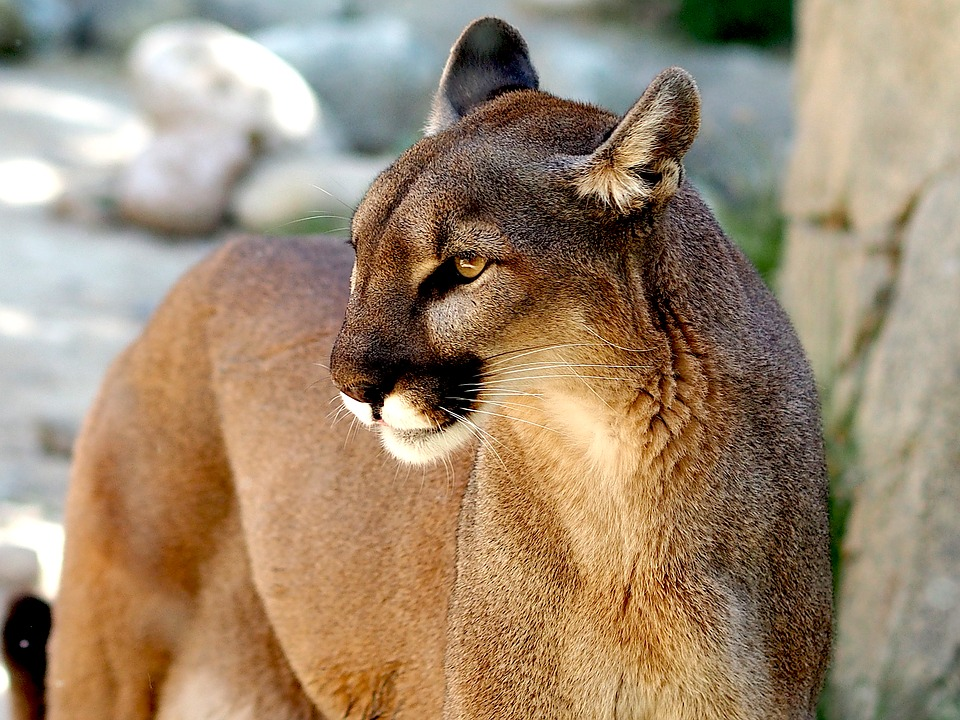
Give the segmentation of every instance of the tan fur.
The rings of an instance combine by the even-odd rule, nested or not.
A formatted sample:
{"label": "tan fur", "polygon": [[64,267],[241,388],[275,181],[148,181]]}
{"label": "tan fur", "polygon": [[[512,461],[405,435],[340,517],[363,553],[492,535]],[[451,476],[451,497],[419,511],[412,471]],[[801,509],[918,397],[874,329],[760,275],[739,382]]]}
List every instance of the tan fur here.
{"label": "tan fur", "polygon": [[[51,720],[400,718],[503,719],[811,720],[829,652],[831,597],[822,448],[813,379],[785,316],[682,175],[680,162],[700,122],[697,88],[683,71],[667,70],[624,118],[540,93],[517,31],[488,18],[468,27],[451,56],[436,103],[430,133],[375,182],[352,221],[356,254],[331,239],[237,240],[221,249],[177,284],[139,340],[116,361],[82,430],[68,504],[66,555],[47,680]],[[487,269],[466,285],[447,271],[452,256],[485,258]],[[356,419],[341,419],[340,394]]]}

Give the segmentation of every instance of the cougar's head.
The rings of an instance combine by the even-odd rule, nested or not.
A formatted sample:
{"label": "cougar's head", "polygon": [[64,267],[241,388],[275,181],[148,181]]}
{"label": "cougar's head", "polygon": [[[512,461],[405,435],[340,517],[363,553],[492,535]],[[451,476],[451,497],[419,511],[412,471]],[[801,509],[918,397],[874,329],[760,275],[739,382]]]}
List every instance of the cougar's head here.
{"label": "cougar's head", "polygon": [[598,374],[588,367],[640,366],[630,352],[644,323],[636,307],[644,292],[635,257],[646,236],[656,233],[658,222],[682,182],[681,160],[699,126],[699,96],[690,75],[676,68],[663,71],[623,119],[597,108],[556,98],[537,90],[538,80],[521,35],[501,21],[486,17],[468,26],[450,53],[424,137],[375,181],[353,218],[351,233],[356,256],[346,317],[332,352],[331,371],[346,406],[363,422],[378,429],[387,448],[402,461],[432,461],[482,432],[483,419],[515,405],[540,401],[555,388]]}

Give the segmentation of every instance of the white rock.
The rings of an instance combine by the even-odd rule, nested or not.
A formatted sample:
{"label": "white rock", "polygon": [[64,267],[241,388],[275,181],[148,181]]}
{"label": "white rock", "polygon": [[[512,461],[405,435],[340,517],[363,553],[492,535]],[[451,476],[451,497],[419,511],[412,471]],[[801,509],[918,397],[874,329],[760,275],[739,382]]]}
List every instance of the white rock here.
{"label": "white rock", "polygon": [[126,220],[165,232],[189,234],[211,232],[221,221],[228,203],[230,192],[238,176],[248,165],[253,155],[248,136],[237,131],[229,132],[214,124],[169,129],[157,135],[145,151],[126,170],[120,182],[118,198],[120,215]]}
{"label": "white rock", "polygon": [[373,180],[390,162],[391,158],[379,157],[375,158],[333,154],[304,156],[288,155],[263,160],[239,183],[231,205],[231,215],[242,228],[257,232],[298,232],[298,224],[304,228],[309,220],[329,219],[332,226],[347,230],[352,213]]}
{"label": "white rock", "polygon": [[130,53],[129,65],[139,106],[157,127],[168,128],[198,123],[206,125],[217,123],[237,134],[246,134],[267,147],[308,138],[316,129],[320,114],[316,97],[299,73],[262,45],[219,24],[203,21],[184,21],[165,24],[148,31],[137,43]]}

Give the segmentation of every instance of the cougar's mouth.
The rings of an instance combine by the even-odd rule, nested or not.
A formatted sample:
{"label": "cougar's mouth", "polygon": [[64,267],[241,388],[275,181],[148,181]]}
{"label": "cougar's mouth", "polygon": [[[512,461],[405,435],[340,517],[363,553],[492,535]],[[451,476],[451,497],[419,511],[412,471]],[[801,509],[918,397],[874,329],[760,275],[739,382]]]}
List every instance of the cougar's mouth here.
{"label": "cougar's mouth", "polygon": [[391,394],[385,398],[382,405],[377,407],[361,402],[341,393],[344,406],[366,425],[378,431],[385,448],[399,460],[412,464],[423,464],[438,460],[469,441],[473,436],[468,417],[470,410],[461,407],[454,413],[444,411],[445,418],[439,422],[430,418],[402,394]]}
{"label": "cougar's mouth", "polygon": [[389,452],[401,461],[413,464],[423,464],[437,460],[449,454],[471,439],[472,434],[465,422],[455,420],[436,428],[429,429],[399,430],[385,424],[379,425],[382,442]]}

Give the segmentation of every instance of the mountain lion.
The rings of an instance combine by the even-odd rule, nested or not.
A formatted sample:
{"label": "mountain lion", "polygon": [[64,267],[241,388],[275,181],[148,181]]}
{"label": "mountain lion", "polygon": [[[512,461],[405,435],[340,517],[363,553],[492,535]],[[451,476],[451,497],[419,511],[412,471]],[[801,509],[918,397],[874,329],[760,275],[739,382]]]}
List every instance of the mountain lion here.
{"label": "mountain lion", "polygon": [[661,73],[625,117],[541,92],[522,37],[500,20],[484,18],[469,26],[452,49],[424,136],[376,180],[353,216],[350,247],[325,239],[247,239],[228,243],[179,282],[136,342],[116,361],[82,430],[69,494],[63,584],[54,615],[46,689],[49,720],[428,719],[812,719],[830,648],[832,602],[825,473],[817,398],[809,369],[786,316],[685,178],[681,160],[699,130],[700,96],[690,75],[674,67]]}

